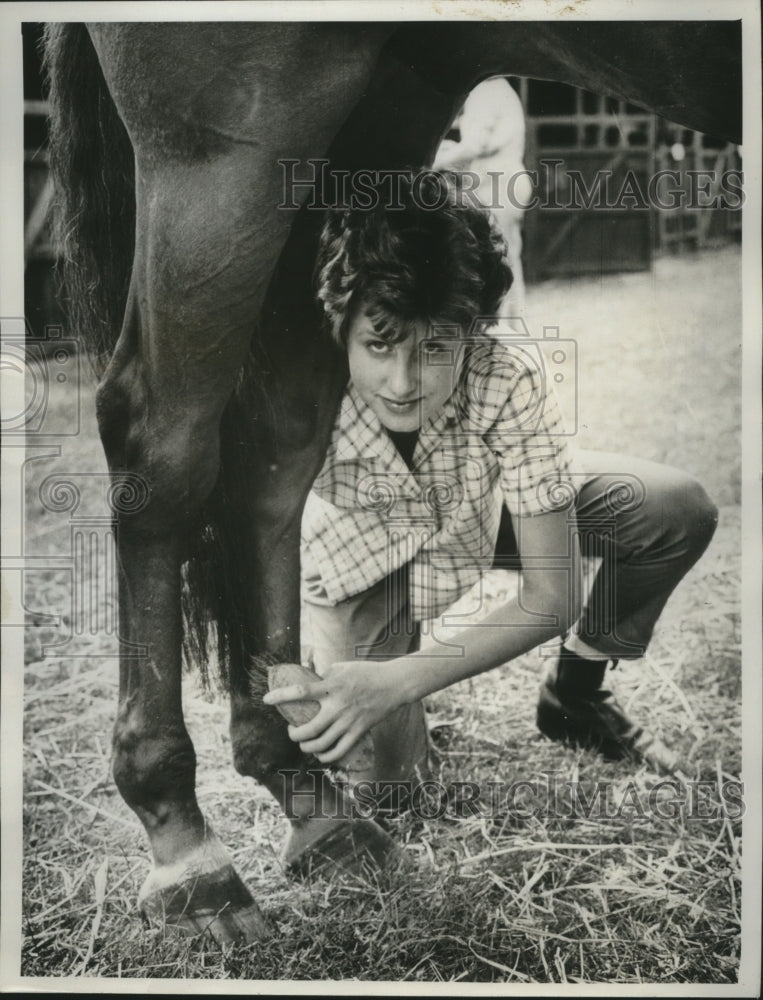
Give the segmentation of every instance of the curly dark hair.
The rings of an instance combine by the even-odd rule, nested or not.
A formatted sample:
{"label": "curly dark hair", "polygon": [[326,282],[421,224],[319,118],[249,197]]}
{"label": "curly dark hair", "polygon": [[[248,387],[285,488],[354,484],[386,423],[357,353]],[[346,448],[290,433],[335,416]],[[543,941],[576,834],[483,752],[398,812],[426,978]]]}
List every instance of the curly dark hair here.
{"label": "curly dark hair", "polygon": [[343,347],[354,311],[362,303],[379,335],[391,341],[403,339],[415,320],[458,326],[466,334],[477,316],[485,328],[497,319],[498,306],[513,282],[505,240],[491,214],[462,186],[459,174],[429,170],[416,173],[411,171],[399,179],[398,198],[391,206],[378,189],[374,204],[369,209],[349,208],[330,211],[323,227],[316,266],[316,288],[332,337]]}

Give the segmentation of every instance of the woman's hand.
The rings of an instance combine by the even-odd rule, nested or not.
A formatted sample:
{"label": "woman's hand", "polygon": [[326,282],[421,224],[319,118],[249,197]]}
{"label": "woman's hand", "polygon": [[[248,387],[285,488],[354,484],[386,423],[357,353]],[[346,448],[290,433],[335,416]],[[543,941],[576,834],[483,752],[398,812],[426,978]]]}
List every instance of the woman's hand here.
{"label": "woman's hand", "polygon": [[264,704],[273,705],[306,700],[318,701],[321,707],[313,719],[303,725],[288,727],[289,736],[304,751],[312,754],[322,763],[333,763],[341,759],[371,727],[378,723],[402,703],[399,696],[400,687],[395,678],[395,672],[390,662],[344,661],[332,665],[323,677],[317,680],[275,689],[263,697]]}

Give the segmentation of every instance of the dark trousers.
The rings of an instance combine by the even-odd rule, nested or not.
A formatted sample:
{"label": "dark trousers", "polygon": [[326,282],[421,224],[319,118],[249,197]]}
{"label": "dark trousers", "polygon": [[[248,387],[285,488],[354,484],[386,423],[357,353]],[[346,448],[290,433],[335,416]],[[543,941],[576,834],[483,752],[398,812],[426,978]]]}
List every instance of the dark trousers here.
{"label": "dark trousers", "polygon": [[[614,658],[633,659],[644,655],[655,625],[672,591],[708,546],[717,524],[717,510],[698,481],[682,471],[657,463],[606,452],[578,452],[582,474],[574,510],[583,555],[602,560],[575,630],[589,646]],[[511,517],[504,508],[496,549],[495,567],[515,569],[521,568]]]}

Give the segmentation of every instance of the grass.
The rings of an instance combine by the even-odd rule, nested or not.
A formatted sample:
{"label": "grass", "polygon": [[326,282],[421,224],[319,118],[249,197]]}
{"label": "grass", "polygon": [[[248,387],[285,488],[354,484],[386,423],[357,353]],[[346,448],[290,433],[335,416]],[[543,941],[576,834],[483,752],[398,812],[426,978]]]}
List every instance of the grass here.
{"label": "grass", "polygon": [[[412,869],[404,878],[287,879],[277,859],[286,824],[269,795],[231,768],[225,699],[204,694],[192,674],[186,678],[183,703],[197,752],[199,800],[247,883],[278,929],[270,941],[223,950],[203,940],[178,941],[139,923],[134,900],[148,869],[147,845],[140,824],[119,797],[110,775],[110,732],[116,709],[116,666],[101,637],[82,636],[54,656],[41,655],[60,630],[41,622],[27,634],[24,741],[23,975],[222,979],[506,983],[735,983],[740,947],[740,810],[724,799],[739,787],[741,744],[739,462],[738,251],[727,248],[692,258],[665,258],[652,273],[570,282],[549,282],[531,289],[530,324],[560,324],[562,336],[576,338],[582,363],[578,399],[582,443],[674,462],[698,475],[721,506],[720,525],[710,548],[672,597],[645,660],[620,666],[612,678],[621,701],[680,755],[688,786],[663,786],[647,767],[634,769],[547,742],[534,727],[534,705],[544,664],[536,653],[429,698],[437,778],[445,788],[459,782],[515,784],[516,798],[459,815],[452,802],[439,819],[401,817],[394,826]],[[67,550],[68,521],[37,506],[28,534],[39,554]],[[67,576],[53,568],[30,575],[34,608],[67,614]],[[90,414],[82,435],[65,448],[56,468],[103,469]],[[513,580],[491,572],[484,587],[485,611],[504,598]],[[610,798],[604,815],[581,807],[597,787]],[[53,461],[29,476],[29,502]]]}

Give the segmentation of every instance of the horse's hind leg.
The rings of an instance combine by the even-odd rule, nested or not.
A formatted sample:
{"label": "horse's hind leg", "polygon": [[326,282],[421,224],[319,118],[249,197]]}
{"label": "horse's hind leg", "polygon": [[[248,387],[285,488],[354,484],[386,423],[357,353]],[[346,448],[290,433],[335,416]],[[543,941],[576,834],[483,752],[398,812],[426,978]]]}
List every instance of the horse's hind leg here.
{"label": "horse's hind leg", "polygon": [[223,322],[216,301],[241,301],[239,288],[211,292],[202,271],[192,275],[184,249],[187,239],[204,227],[209,263],[192,262],[211,271],[220,265],[211,247],[222,234],[212,232],[203,200],[214,178],[200,170],[193,179],[198,205],[178,204],[181,190],[188,197],[189,177],[184,190],[161,172],[143,180],[139,198],[136,261],[122,335],[97,394],[99,427],[112,474],[117,482],[122,471],[139,474],[147,485],[148,503],[134,513],[120,516],[118,536],[120,628],[127,650],[121,661],[119,705],[114,734],[114,775],[121,794],[142,820],[150,839],[155,865],[140,895],[143,909],[192,934],[208,929],[219,940],[260,937],[266,922],[201,813],[195,796],[195,753],[183,720],[181,701],[181,657],[180,570],[188,535],[217,476],[219,419],[247,345],[253,317],[230,306]]}
{"label": "horse's hind leg", "polygon": [[202,815],[195,797],[195,753],[183,720],[180,699],[179,665],[175,661],[180,626],[174,611],[178,594],[174,583],[179,565],[177,537],[159,545],[149,544],[128,530],[120,532],[120,605],[124,638],[141,644],[152,634],[146,655],[136,655],[122,671],[118,714],[114,735],[114,777],[123,796],[143,822],[149,836],[155,865],[139,894],[143,916],[193,934],[209,930],[218,941],[259,938],[267,929],[266,921],[233,868],[228,854]]}
{"label": "horse's hind leg", "polygon": [[[99,427],[111,471],[142,475],[149,488],[147,505],[120,518],[118,540],[121,632],[135,648],[121,662],[120,701],[114,740],[115,777],[123,796],[145,823],[156,863],[142,895],[147,909],[168,909],[174,922],[199,930],[209,919],[218,938],[260,935],[264,922],[199,811],[194,788],[195,755],[182,716],[180,570],[203,505],[218,478],[220,422],[254,334],[266,286],[294,216],[280,210],[282,179],[275,160],[281,149],[302,160],[321,155],[361,91],[387,29],[366,34],[363,42],[348,48],[344,30],[295,24],[109,24],[89,26],[105,80],[135,150],[136,206],[135,256],[128,305],[121,334],[98,394]],[[298,536],[288,542],[289,566],[282,566],[277,552],[268,561],[268,544],[284,524],[279,489],[292,490],[288,477],[280,484],[263,469],[257,523],[261,551],[250,554],[267,568],[264,590],[276,580],[296,597]],[[292,412],[295,397],[288,360],[280,384],[285,412]],[[267,612],[265,650],[284,646]],[[304,448],[316,459],[310,437],[316,413],[307,412]],[[295,615],[279,612],[287,630]],[[322,95],[320,113],[316,114],[315,93]]]}
{"label": "horse's hind leg", "polygon": [[245,178],[252,170],[244,151],[235,150],[210,162],[145,161],[137,154],[136,252],[127,309],[120,338],[97,393],[99,429],[114,480],[123,472],[140,475],[147,485],[148,503],[131,514],[120,516],[118,530],[120,629],[128,650],[121,661],[119,706],[114,735],[114,775],[121,793],[143,822],[150,840],[155,866],[140,895],[143,910],[192,933],[208,929],[219,940],[260,937],[266,923],[200,811],[195,794],[195,753],[184,723],[181,702],[181,569],[189,536],[197,527],[201,507],[218,475],[220,419],[248,348],[262,297],[263,276],[258,279],[254,238],[258,208],[243,186],[220,184],[220,173]]}

